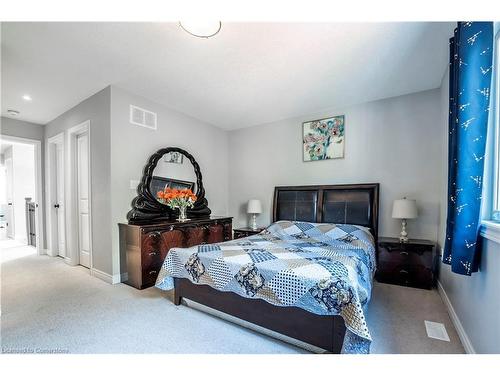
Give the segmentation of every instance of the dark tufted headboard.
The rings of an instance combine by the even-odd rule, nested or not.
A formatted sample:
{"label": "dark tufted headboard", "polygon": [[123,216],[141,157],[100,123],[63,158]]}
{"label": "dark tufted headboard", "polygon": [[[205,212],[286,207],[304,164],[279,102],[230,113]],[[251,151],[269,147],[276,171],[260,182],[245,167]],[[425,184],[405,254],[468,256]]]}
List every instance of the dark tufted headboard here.
{"label": "dark tufted headboard", "polygon": [[273,222],[281,220],[304,221],[322,223],[337,223],[361,225],[370,228],[376,240],[378,236],[378,217],[379,187],[378,183],[364,184],[325,185],[305,186],[279,186],[275,188],[273,207]]}

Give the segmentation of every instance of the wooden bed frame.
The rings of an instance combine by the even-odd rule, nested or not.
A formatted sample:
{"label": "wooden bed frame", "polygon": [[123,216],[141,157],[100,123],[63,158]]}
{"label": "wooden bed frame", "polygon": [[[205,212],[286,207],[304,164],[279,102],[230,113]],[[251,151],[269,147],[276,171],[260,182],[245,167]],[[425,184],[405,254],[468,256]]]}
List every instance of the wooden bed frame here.
{"label": "wooden bed frame", "polygon": [[[332,353],[340,353],[346,328],[342,317],[317,315],[295,307],[281,307],[272,305],[263,300],[246,298],[232,292],[223,292],[206,285],[197,285],[184,278],[174,278],[174,304],[179,305],[183,297],[230,315],[290,337],[326,350]],[[273,207],[273,222],[281,220],[293,220],[315,222],[321,223],[326,222],[345,223],[362,225],[370,228],[376,240],[378,236],[378,217],[379,183],[371,184],[322,185],[312,186],[287,186],[275,188]]]}

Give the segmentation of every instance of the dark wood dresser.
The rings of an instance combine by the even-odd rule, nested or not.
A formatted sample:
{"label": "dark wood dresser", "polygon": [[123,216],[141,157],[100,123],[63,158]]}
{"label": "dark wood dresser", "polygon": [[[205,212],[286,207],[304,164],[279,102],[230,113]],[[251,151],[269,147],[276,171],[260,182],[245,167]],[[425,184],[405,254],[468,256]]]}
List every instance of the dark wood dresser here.
{"label": "dark wood dresser", "polygon": [[217,217],[192,219],[186,222],[172,221],[144,225],[119,223],[120,247],[120,252],[126,252],[126,258],[128,279],[125,283],[139,289],[147,288],[154,285],[162,264],[170,249],[176,247],[189,247],[201,244],[206,244],[227,241],[232,239],[232,217]]}
{"label": "dark wood dresser", "polygon": [[387,238],[381,237],[378,241],[378,260],[376,276],[377,281],[387,283],[420,288],[430,289],[435,286],[436,277],[437,253],[435,242],[424,240],[414,240],[410,239],[408,243],[402,243],[396,238]]}
{"label": "dark wood dresser", "polygon": [[248,227],[244,227],[246,228],[242,228],[234,229],[234,239],[242,238],[247,237],[252,235],[257,234],[264,230],[265,228],[263,227],[255,229],[250,228]]}

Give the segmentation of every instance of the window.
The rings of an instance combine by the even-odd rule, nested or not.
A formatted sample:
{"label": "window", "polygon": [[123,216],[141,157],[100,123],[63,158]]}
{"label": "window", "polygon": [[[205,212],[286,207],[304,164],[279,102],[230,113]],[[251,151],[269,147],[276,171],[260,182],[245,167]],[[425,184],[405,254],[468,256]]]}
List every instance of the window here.
{"label": "window", "polygon": [[491,204],[491,213],[489,218],[494,221],[500,222],[500,32],[497,32],[495,36],[495,55],[493,61],[493,72],[494,78],[493,87],[494,85],[493,95],[490,99],[490,111],[493,111],[495,135],[494,146],[493,171],[492,175],[493,179],[493,184]]}

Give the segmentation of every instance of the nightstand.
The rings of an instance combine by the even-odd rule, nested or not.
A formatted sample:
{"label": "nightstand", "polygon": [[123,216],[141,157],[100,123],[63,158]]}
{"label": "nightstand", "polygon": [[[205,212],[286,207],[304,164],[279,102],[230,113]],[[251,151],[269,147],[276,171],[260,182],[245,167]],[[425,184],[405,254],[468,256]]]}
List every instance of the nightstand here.
{"label": "nightstand", "polygon": [[247,227],[243,228],[233,229],[234,234],[233,237],[235,239],[247,237],[252,235],[260,233],[261,231],[265,229],[266,228],[258,228],[254,230],[254,229]]}
{"label": "nightstand", "polygon": [[436,245],[434,242],[425,240],[410,240],[405,243],[400,242],[398,238],[386,238],[382,237],[378,239],[378,252],[376,280],[380,282],[420,288],[431,289],[434,287],[436,279],[436,268],[437,256]]}

